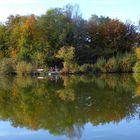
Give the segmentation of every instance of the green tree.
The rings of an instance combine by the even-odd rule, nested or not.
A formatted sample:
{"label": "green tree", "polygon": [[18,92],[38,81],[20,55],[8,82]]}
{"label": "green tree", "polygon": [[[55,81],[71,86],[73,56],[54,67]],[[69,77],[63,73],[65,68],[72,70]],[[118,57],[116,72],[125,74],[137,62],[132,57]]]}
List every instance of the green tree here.
{"label": "green tree", "polygon": [[19,41],[19,51],[18,56],[20,61],[21,60],[28,62],[32,62],[36,61],[34,59],[34,51],[36,50],[36,46],[35,45],[37,37],[36,34],[37,36],[36,23],[36,17],[33,15],[32,15],[28,17],[26,21],[23,25],[21,29],[21,35]]}
{"label": "green tree", "polygon": [[58,8],[54,9],[52,9],[47,11],[46,14],[41,16],[38,20],[38,26],[40,29],[42,36],[42,45],[47,48],[42,48],[44,49],[48,49],[48,51],[46,55],[47,58],[45,59],[49,62],[51,62],[55,61],[54,58],[55,53],[59,50],[60,46],[62,46],[64,45],[66,41],[66,37],[68,36],[69,31],[71,27],[70,27],[71,22],[69,17],[64,13],[62,9]]}

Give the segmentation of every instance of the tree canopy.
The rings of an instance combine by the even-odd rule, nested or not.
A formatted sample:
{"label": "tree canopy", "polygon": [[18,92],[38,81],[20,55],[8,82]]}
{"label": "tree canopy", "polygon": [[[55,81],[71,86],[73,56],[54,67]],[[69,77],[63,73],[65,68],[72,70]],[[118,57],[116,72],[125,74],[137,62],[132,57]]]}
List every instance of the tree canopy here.
{"label": "tree canopy", "polygon": [[65,46],[65,48],[70,46],[74,47],[75,51],[75,62],[80,65],[88,63],[94,63],[98,57],[103,56],[106,58],[111,57],[119,53],[132,52],[134,46],[139,44],[139,40],[140,36],[136,28],[133,24],[129,23],[124,23],[117,19],[112,19],[108,17],[102,16],[92,15],[90,19],[86,20],[82,18],[78,5],[67,5],[63,8],[56,8],[50,9],[44,14],[40,16],[33,15],[23,16],[18,15],[12,16],[14,15],[9,16],[4,24],[0,24],[0,60],[6,57],[14,59],[16,62],[23,61],[33,63],[39,66],[47,65],[48,66],[56,65],[61,66],[63,62],[55,55]]}

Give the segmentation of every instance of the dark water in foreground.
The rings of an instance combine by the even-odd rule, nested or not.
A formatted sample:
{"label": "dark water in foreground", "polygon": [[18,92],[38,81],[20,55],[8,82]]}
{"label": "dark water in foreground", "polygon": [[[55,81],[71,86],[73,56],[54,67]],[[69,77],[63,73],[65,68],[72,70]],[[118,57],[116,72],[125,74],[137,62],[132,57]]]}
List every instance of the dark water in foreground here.
{"label": "dark water in foreground", "polygon": [[5,78],[0,77],[0,139],[5,140],[67,140],[71,139],[78,140],[125,140],[140,140],[140,75],[115,75],[107,74],[109,75],[91,76],[77,76],[63,77],[56,79],[52,77],[40,80],[36,78],[24,77],[11,78],[9,77]]}

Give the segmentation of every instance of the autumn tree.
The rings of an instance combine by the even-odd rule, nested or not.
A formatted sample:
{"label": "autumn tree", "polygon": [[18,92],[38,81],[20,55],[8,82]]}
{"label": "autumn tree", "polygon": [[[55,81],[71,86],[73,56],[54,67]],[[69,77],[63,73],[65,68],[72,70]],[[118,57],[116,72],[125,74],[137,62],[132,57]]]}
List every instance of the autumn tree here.
{"label": "autumn tree", "polygon": [[71,46],[67,46],[60,48],[60,49],[57,54],[57,55],[55,56],[63,61],[63,72],[67,73],[71,72],[74,73],[72,72],[77,72],[78,66],[75,62],[74,57],[75,59],[75,48]]}
{"label": "autumn tree", "polygon": [[0,26],[0,59],[5,58],[3,57],[8,57],[9,56],[9,52],[8,51],[9,47],[7,43],[7,39],[6,30],[6,26],[2,25],[1,23]]}
{"label": "autumn tree", "polygon": [[21,60],[29,62],[33,62],[34,60],[34,51],[36,51],[36,41],[37,37],[36,22],[36,17],[33,15],[32,15],[28,17],[26,21],[23,25],[21,29],[21,33],[19,41],[19,51],[18,56],[20,61]]}
{"label": "autumn tree", "polygon": [[27,16],[22,16],[18,15],[14,16],[12,15],[8,17],[6,23],[6,38],[7,38],[6,42],[9,47],[8,52],[9,50],[9,56],[13,59],[17,60],[18,55],[19,51],[19,41],[21,34],[21,29],[23,25],[27,19]]}
{"label": "autumn tree", "polygon": [[94,50],[94,54],[98,56],[105,56],[114,55],[117,53],[122,53],[128,51],[128,52],[132,50],[132,48],[135,42],[136,33],[135,28],[133,25],[129,24],[123,24],[125,23],[118,21],[120,20],[102,20],[105,22],[100,22],[98,21],[97,23],[93,21],[93,19],[92,19],[90,20],[89,20],[87,28],[89,37],[89,43],[90,47]]}

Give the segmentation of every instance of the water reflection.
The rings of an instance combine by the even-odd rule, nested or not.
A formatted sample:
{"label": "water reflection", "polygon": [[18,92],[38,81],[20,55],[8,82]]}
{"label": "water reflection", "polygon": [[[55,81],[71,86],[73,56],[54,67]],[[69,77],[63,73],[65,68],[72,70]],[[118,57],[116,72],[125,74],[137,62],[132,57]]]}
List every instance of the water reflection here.
{"label": "water reflection", "polygon": [[125,119],[129,120],[134,118],[140,115],[140,113],[138,109],[140,105],[140,76],[136,75],[130,75],[126,74],[120,75],[115,75],[107,74],[109,75],[89,76],[70,76],[58,78],[50,78],[41,79],[26,77],[20,77],[14,78],[10,77],[4,78],[0,78],[0,120],[9,120],[14,127],[25,127],[29,129],[37,130],[41,129],[48,130],[51,134],[56,135],[65,135],[69,137],[75,137],[80,138],[84,129],[84,125],[89,122],[96,126],[110,123],[111,122],[116,124]]}

